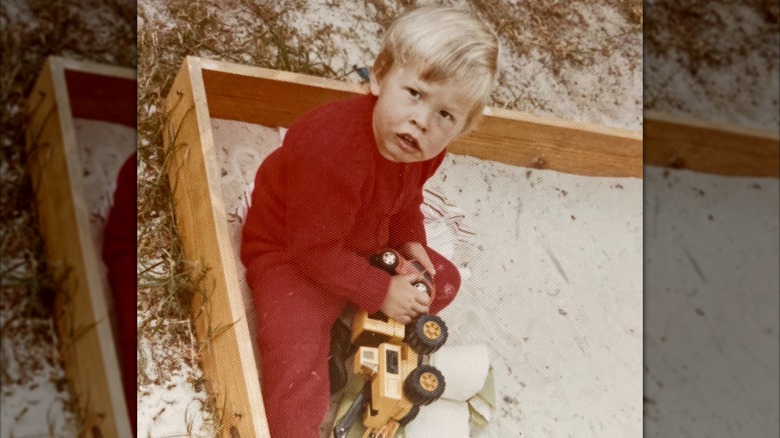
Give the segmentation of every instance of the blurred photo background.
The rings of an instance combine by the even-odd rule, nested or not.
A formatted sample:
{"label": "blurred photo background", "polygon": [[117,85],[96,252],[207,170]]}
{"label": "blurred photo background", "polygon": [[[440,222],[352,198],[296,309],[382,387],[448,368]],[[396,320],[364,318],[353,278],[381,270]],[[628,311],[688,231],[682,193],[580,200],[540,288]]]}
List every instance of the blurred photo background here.
{"label": "blurred photo background", "polygon": [[[89,0],[67,1],[4,0],[0,5],[0,43],[2,47],[0,141],[0,176],[0,208],[2,219],[0,231],[0,326],[2,341],[0,380],[2,384],[2,417],[0,421],[1,437],[40,436],[81,436],[86,432],[80,424],[82,415],[69,389],[68,378],[64,371],[61,352],[66,341],[58,336],[54,319],[55,296],[62,295],[63,271],[56,261],[48,259],[44,254],[45,245],[39,227],[43,219],[37,212],[25,135],[30,117],[26,102],[49,56],[58,56],[65,59],[126,68],[132,72],[136,65],[135,1],[122,0]],[[116,107],[134,105],[133,94],[125,98],[129,102],[116,102]],[[98,142],[105,144],[111,140],[98,132]],[[87,170],[94,177],[99,176],[98,168]],[[100,181],[105,187],[112,186],[113,181]],[[130,147],[134,149],[135,137],[131,133]],[[86,267],[100,272],[101,265]],[[63,228],[60,235],[74,232]]]}
{"label": "blurred photo background", "polygon": [[644,2],[644,103],[645,107],[644,242],[644,429],[646,437],[693,436],[730,437],[779,435],[778,371],[778,267],[780,263],[778,255],[778,135],[780,112],[778,2],[769,0],[717,1],[648,0]]}

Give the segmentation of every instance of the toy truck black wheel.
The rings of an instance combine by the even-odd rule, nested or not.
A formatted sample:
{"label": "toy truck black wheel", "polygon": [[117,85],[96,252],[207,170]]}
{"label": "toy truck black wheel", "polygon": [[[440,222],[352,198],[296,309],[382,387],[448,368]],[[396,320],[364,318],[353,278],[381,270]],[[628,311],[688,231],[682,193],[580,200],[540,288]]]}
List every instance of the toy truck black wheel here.
{"label": "toy truck black wheel", "polygon": [[406,425],[414,419],[418,415],[420,410],[420,406],[418,405],[413,405],[411,409],[404,417],[397,421],[401,426],[405,426]]}
{"label": "toy truck black wheel", "polygon": [[342,321],[337,319],[331,329],[331,340],[329,358],[329,372],[331,393],[332,395],[343,389],[347,385],[349,374],[345,362],[354,352],[355,348],[351,343],[350,339],[351,335],[351,328]]}
{"label": "toy truck black wheel", "polygon": [[445,382],[443,374],[436,368],[430,365],[421,365],[413,370],[408,376],[404,383],[404,394],[414,405],[427,405],[436,400],[443,394],[445,387]]}
{"label": "toy truck black wheel", "polygon": [[448,335],[447,326],[441,318],[435,315],[425,314],[405,326],[405,337],[404,341],[416,352],[423,355],[431,354],[439,349],[446,341]]}
{"label": "toy truck black wheel", "polygon": [[373,266],[384,270],[390,274],[395,276],[395,268],[399,265],[400,261],[399,255],[394,251],[390,250],[386,250],[374,255],[369,257],[369,263]]}

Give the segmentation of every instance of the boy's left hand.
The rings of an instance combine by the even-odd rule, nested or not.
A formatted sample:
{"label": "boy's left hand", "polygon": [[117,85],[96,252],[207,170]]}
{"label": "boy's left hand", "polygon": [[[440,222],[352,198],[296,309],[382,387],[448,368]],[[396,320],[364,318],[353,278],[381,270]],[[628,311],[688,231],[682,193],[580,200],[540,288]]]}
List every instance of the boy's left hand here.
{"label": "boy's left hand", "polygon": [[417,260],[426,270],[433,277],[436,273],[433,265],[423,244],[419,242],[406,242],[400,246],[399,251],[404,258],[411,260]]}

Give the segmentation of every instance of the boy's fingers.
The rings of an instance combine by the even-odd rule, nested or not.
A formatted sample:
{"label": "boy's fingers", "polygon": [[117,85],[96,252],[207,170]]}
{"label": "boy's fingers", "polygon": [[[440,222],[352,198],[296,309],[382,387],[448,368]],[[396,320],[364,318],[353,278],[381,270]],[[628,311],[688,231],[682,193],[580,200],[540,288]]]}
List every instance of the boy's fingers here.
{"label": "boy's fingers", "polygon": [[428,273],[432,276],[435,276],[436,272],[434,267],[432,263],[426,263],[428,264],[424,264],[424,267]]}
{"label": "boy's fingers", "polygon": [[402,276],[406,282],[407,281],[410,283],[414,283],[416,282],[425,280],[425,278],[422,273],[416,272],[411,273],[402,275]]}
{"label": "boy's fingers", "polygon": [[418,299],[411,307],[411,309],[410,309],[413,313],[412,317],[415,317],[421,314],[428,313],[429,309],[429,305],[428,301],[424,302],[422,300]]}
{"label": "boy's fingers", "polygon": [[426,294],[422,293],[418,293],[415,297],[415,301],[419,304],[427,307],[430,303],[430,297]]}
{"label": "boy's fingers", "polygon": [[413,310],[415,314],[414,316],[416,316],[420,314],[427,313],[428,311],[428,306],[426,305],[418,305],[413,307]]}

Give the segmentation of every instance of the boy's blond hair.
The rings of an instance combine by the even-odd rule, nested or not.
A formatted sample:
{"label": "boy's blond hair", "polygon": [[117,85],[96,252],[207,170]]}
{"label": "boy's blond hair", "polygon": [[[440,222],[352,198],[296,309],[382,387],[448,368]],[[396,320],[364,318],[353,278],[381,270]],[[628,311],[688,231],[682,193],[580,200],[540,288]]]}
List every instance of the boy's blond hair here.
{"label": "boy's blond hair", "polygon": [[449,7],[431,6],[422,6],[410,10],[399,16],[388,29],[384,37],[381,50],[375,61],[373,73],[380,80],[396,62],[419,69],[421,79],[433,82],[455,80],[459,82],[475,105],[469,112],[464,130],[473,126],[477,121],[489,99],[496,80],[499,48],[496,34],[484,23],[468,12]]}

